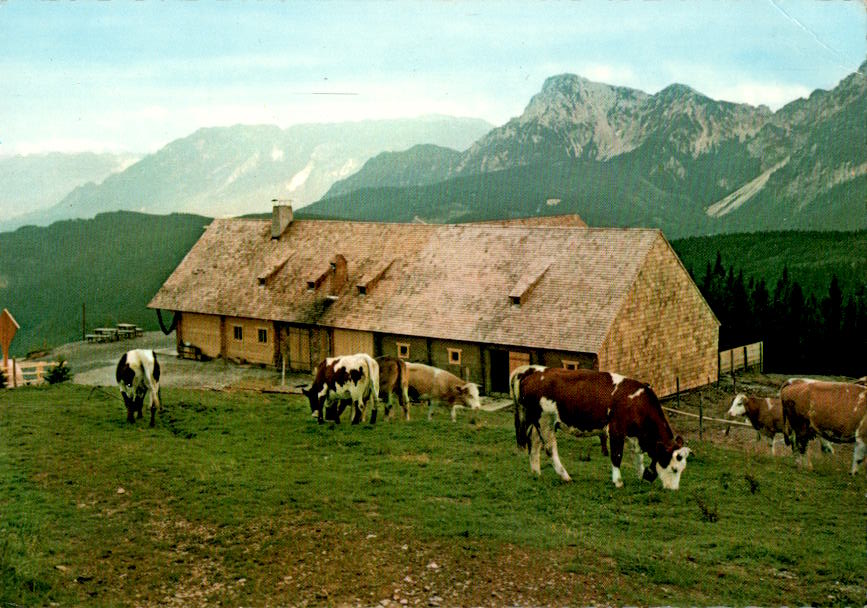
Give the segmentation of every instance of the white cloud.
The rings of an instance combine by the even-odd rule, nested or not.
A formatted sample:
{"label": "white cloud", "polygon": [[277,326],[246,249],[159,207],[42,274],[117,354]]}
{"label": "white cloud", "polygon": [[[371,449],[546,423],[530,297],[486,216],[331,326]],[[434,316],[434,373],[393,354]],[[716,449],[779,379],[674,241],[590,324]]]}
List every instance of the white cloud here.
{"label": "white cloud", "polygon": [[808,97],[812,91],[807,87],[800,85],[769,83],[743,82],[726,86],[715,87],[703,92],[709,96],[715,99],[748,104],[756,106],[763,104],[768,106],[774,111],[794,100]]}

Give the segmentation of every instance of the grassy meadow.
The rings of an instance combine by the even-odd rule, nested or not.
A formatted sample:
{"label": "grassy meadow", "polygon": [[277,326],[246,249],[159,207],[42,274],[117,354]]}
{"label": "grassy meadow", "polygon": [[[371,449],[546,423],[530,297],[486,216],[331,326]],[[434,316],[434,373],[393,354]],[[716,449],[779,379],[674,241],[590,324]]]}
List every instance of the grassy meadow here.
{"label": "grassy meadow", "polygon": [[684,430],[693,452],[677,493],[638,480],[630,462],[623,462],[625,488],[616,490],[595,438],[580,439],[559,433],[561,459],[576,481],[563,485],[545,458],[540,480],[530,475],[527,454],[516,449],[511,411],[460,413],[454,425],[444,410],[430,422],[418,407],[411,422],[392,420],[375,425],[315,424],[303,396],[249,392],[163,389],[164,408],[153,430],[141,422],[129,426],[114,391],[69,384],[0,391],[0,606],[35,605],[88,606],[480,605],[621,604],[646,605],[862,605],[865,601],[866,480],[863,471],[852,479],[847,456],[814,458],[814,471],[798,471],[789,455],[774,457]]}

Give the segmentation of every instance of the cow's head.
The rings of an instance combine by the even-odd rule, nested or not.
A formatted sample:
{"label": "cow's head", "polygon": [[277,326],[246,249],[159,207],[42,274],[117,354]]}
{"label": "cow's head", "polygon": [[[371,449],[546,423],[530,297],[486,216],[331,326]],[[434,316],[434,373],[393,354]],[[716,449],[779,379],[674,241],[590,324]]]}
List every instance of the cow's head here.
{"label": "cow's head", "polygon": [[741,416],[745,415],[746,411],[745,405],[747,398],[745,394],[741,393],[734,398],[730,407],[727,413],[729,416],[734,417]]}
{"label": "cow's head", "polygon": [[322,400],[317,390],[315,390],[314,385],[310,385],[302,388],[302,393],[307,397],[312,413],[321,413],[322,407]]}
{"label": "cow's head", "polygon": [[457,393],[461,402],[467,407],[471,409],[478,409],[481,407],[478,387],[475,383],[467,383],[463,385],[455,387]]}
{"label": "cow's head", "polygon": [[678,435],[673,442],[666,446],[660,441],[657,445],[657,459],[644,472],[643,478],[648,481],[652,481],[658,476],[665,489],[675,490],[679,488],[680,477],[687,464],[687,458],[691,452],[689,448],[684,446],[682,437]]}

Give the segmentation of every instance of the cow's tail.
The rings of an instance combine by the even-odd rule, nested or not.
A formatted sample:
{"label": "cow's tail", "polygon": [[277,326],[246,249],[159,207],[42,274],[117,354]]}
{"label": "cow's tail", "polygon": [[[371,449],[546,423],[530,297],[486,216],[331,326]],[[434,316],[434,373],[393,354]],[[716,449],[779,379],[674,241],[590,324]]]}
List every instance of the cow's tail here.
{"label": "cow's tail", "polygon": [[510,395],[513,401],[516,441],[519,448],[530,448],[526,411],[524,406],[521,401],[520,390],[520,381],[521,379],[519,374],[513,374],[510,378]]}
{"label": "cow's tail", "polygon": [[380,381],[379,365],[377,361],[371,357],[368,357],[368,365],[372,391],[374,400],[374,404],[375,408],[379,399]]}
{"label": "cow's tail", "polygon": [[159,381],[161,373],[160,366],[155,351],[151,351],[153,359],[153,368],[151,376],[151,388],[153,396],[152,398],[157,409],[161,409],[161,405],[159,385]]}

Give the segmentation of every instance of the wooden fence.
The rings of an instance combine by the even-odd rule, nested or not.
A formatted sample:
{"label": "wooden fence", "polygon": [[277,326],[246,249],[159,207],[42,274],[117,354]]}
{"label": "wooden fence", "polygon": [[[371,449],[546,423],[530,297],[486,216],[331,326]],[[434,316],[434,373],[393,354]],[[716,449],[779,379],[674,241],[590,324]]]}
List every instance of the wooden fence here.
{"label": "wooden fence", "polygon": [[763,371],[763,341],[737,347],[727,350],[718,352],[719,370],[719,376],[744,369],[745,370],[754,367],[758,367],[759,371]]}
{"label": "wooden fence", "polygon": [[[20,362],[13,358],[9,362],[8,367],[3,371],[6,376],[6,388],[17,388],[18,386],[35,385],[44,383],[47,372],[52,368],[59,364],[55,361],[28,361]],[[0,369],[4,368],[0,363]]]}

